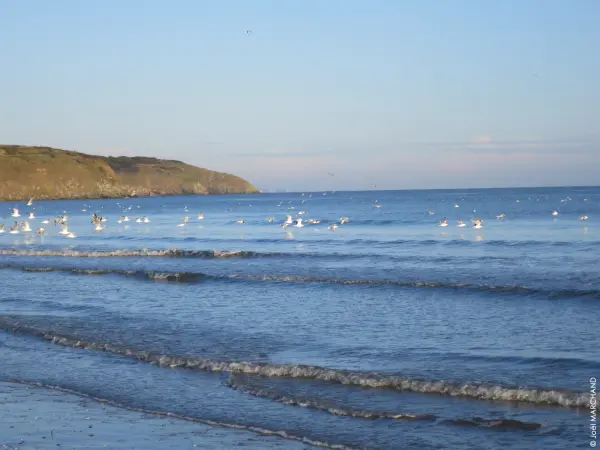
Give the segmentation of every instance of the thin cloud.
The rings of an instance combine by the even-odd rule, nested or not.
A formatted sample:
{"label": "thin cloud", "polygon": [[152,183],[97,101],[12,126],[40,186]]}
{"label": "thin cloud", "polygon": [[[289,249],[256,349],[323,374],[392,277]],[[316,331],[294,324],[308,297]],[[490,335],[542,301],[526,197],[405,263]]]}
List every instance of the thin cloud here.
{"label": "thin cloud", "polygon": [[489,144],[493,142],[493,139],[489,136],[480,136],[473,138],[472,141],[473,144]]}
{"label": "thin cloud", "polygon": [[568,151],[578,153],[594,153],[600,151],[600,142],[593,139],[566,139],[546,140],[534,139],[512,140],[496,140],[489,136],[477,136],[469,141],[439,142],[425,142],[415,143],[417,146],[439,150],[440,149],[484,154],[489,153],[502,155],[515,154],[521,154],[540,155]]}

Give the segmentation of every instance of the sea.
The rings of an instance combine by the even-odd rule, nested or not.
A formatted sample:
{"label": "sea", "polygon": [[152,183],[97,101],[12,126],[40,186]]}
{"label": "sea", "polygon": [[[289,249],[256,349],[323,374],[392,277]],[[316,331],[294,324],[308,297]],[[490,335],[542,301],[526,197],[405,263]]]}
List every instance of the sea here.
{"label": "sea", "polygon": [[[6,223],[0,238],[0,380],[65,391],[119,407],[276,437],[280,448],[303,446],[339,449],[558,449],[589,448],[591,379],[600,377],[600,187],[333,192],[208,196],[184,196],[62,201],[0,202],[0,223]],[[14,220],[22,220],[32,210],[31,232],[7,233]],[[40,223],[66,214],[74,239],[60,234],[60,225]],[[281,226],[288,215],[303,218],[304,227]],[[92,212],[108,219],[97,232],[91,222]],[[474,228],[472,219],[483,219],[482,228]],[[11,218],[14,206],[23,216]],[[445,216],[449,226],[439,226]],[[458,218],[467,226],[456,227]],[[34,233],[43,226],[45,235]]]}

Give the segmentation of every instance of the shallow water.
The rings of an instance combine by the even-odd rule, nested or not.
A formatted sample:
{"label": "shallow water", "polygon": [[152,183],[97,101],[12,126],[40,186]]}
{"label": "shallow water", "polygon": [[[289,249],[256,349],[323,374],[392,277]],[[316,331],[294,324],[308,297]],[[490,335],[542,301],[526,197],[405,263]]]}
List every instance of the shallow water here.
{"label": "shallow water", "polygon": [[[600,373],[596,319],[600,310],[600,187],[444,191],[349,192],[205,197],[161,197],[111,200],[35,202],[34,231],[42,220],[67,212],[75,240],[58,235],[59,227],[44,225],[46,236],[30,233],[0,234],[0,347],[3,356],[0,377],[62,388],[139,410],[170,412],[182,417],[279,434],[282,447],[297,441],[334,447],[381,449],[406,448],[530,448],[561,449],[587,445],[589,378]],[[300,211],[321,224],[283,230],[278,223]],[[11,207],[29,210],[24,204],[1,203],[0,223],[12,224]],[[95,233],[89,219],[93,211],[109,218],[105,229]],[[344,215],[351,220],[332,232],[327,227]],[[484,228],[474,230],[469,219],[482,217]],[[450,219],[447,228],[436,225],[443,215]],[[151,223],[135,223],[140,216],[148,216]],[[185,215],[191,219],[184,227],[177,226]],[[469,226],[456,228],[459,217]],[[126,213],[130,222],[116,223]],[[200,210],[206,219],[195,219]]]}

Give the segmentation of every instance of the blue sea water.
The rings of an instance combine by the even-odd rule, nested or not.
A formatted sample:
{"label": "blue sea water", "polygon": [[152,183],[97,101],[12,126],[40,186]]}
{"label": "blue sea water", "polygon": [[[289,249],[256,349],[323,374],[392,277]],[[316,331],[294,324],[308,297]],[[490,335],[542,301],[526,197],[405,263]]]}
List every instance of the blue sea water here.
{"label": "blue sea water", "polygon": [[[334,192],[247,195],[159,197],[100,200],[0,203],[0,223],[12,226],[11,208],[35,212],[31,228],[45,227],[46,235],[0,233],[0,379],[62,389],[130,408],[174,414],[182,419],[246,428],[250,432],[278,434],[283,449],[292,440],[334,448],[399,449],[567,449],[589,447],[589,379],[600,375],[599,333],[600,300],[600,188],[482,189],[478,190]],[[301,211],[322,223],[282,229],[279,223]],[[67,213],[74,240],[58,234],[60,227],[39,222]],[[96,232],[90,222],[93,211],[109,219],[104,230]],[[344,216],[350,220],[332,232],[327,226]],[[480,230],[470,226],[476,216],[485,222]],[[149,216],[150,223],[135,223],[140,216]],[[458,229],[456,219],[463,219],[469,226]],[[130,222],[117,223],[122,215],[130,216]],[[437,226],[445,215],[450,226]]]}

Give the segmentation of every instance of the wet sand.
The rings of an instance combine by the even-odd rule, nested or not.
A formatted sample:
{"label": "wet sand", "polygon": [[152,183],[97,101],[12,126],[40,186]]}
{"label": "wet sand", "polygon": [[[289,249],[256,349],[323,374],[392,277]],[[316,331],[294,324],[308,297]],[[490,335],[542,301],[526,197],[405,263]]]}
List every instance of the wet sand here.
{"label": "wet sand", "polygon": [[58,391],[12,383],[0,382],[0,450],[57,449],[167,449],[226,449],[240,447],[251,449],[307,449],[307,445],[273,436],[263,436],[243,430],[234,430],[126,410]]}

